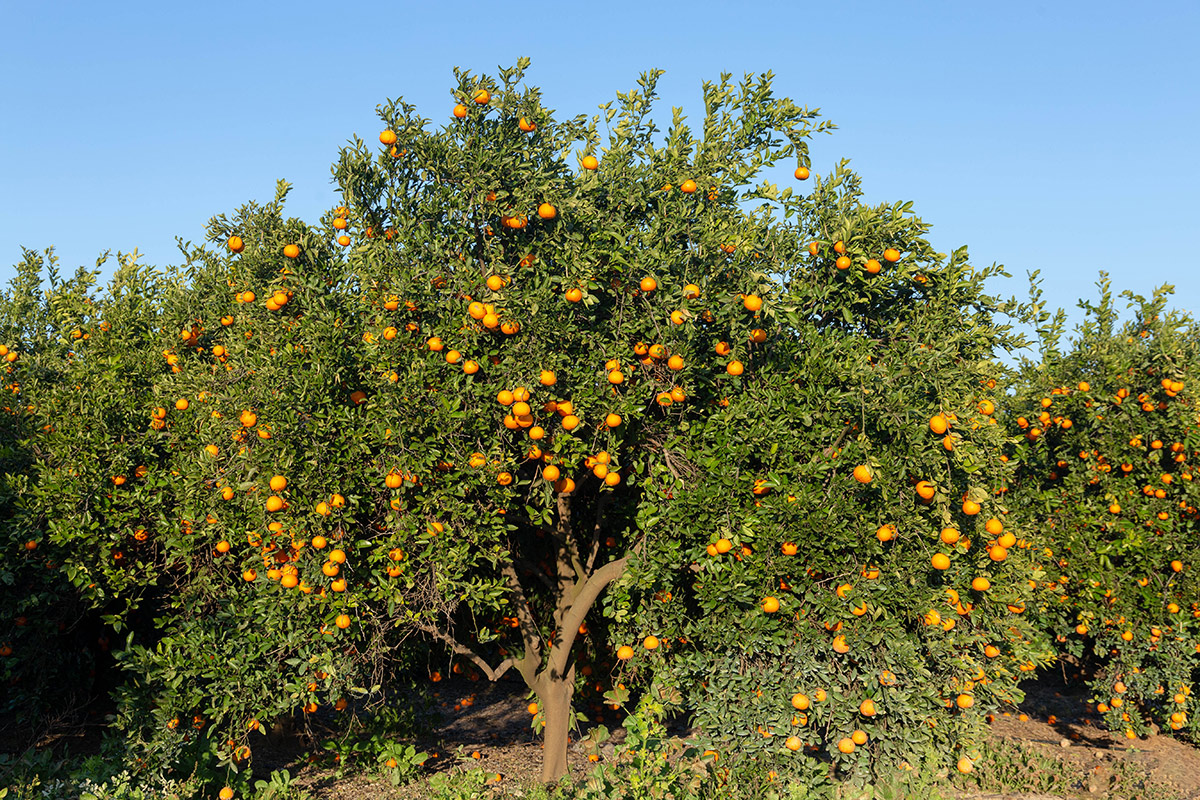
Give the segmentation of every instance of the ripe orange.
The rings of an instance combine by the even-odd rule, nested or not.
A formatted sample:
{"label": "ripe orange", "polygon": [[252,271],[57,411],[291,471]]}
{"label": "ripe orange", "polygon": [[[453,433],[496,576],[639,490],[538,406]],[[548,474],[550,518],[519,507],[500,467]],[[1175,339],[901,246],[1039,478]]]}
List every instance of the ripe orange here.
{"label": "ripe orange", "polygon": [[220,800],[231,800],[234,796],[234,790],[228,786],[224,786],[219,792],[218,796]]}
{"label": "ripe orange", "polygon": [[639,286],[642,292],[649,293],[655,291],[657,287],[657,281],[652,277],[646,277],[640,280]]}
{"label": "ripe orange", "polygon": [[991,585],[987,577],[977,576],[972,581],[971,586],[973,590],[981,592],[987,591]]}
{"label": "ripe orange", "polygon": [[651,635],[646,637],[643,642],[643,645],[646,650],[652,651],[658,648],[660,644],[660,640],[655,636]]}
{"label": "ripe orange", "polygon": [[586,169],[591,170],[595,170],[598,168],[599,164],[598,160],[593,156],[589,155],[584,157],[582,161],[582,166]]}
{"label": "ripe orange", "polygon": [[755,295],[746,295],[743,300],[743,306],[747,311],[756,312],[762,308],[763,302],[761,298]]}
{"label": "ripe orange", "polygon": [[942,542],[948,545],[952,545],[958,542],[961,536],[960,531],[953,527],[944,527],[940,533],[940,538]]}
{"label": "ripe orange", "polygon": [[887,248],[884,252],[884,257],[887,262],[895,262],[899,260],[900,256],[899,250],[892,248]]}
{"label": "ripe orange", "polygon": [[577,288],[571,288],[564,294],[568,302],[576,303],[582,301],[583,294],[581,290]]}
{"label": "ripe orange", "polygon": [[874,475],[873,471],[868,465],[860,464],[855,467],[853,471],[853,477],[859,482],[863,484],[870,483],[873,479]]}
{"label": "ripe orange", "polygon": [[621,425],[622,419],[620,415],[615,413],[609,413],[605,419],[606,426],[610,428],[615,428]]}
{"label": "ripe orange", "polygon": [[727,373],[732,376],[739,376],[743,374],[744,370],[743,362],[736,360],[729,362],[726,368]]}
{"label": "ripe orange", "polygon": [[490,100],[490,93],[485,89],[479,89],[473,93],[473,100],[478,104],[483,105],[487,104]]}
{"label": "ripe orange", "polygon": [[794,752],[800,750],[803,745],[802,741],[799,737],[792,735],[787,737],[784,744],[787,749]]}
{"label": "ripe orange", "polygon": [[623,661],[627,661],[633,658],[634,654],[633,648],[627,645],[623,645],[618,648],[616,655],[619,660]]}
{"label": "ripe orange", "polygon": [[697,188],[697,184],[694,180],[688,179],[683,182],[680,187],[682,192],[690,194],[695,192]]}
{"label": "ripe orange", "polygon": [[390,146],[396,143],[397,139],[397,134],[393,131],[391,129],[382,131],[379,135],[379,140],[382,144]]}
{"label": "ripe orange", "polygon": [[856,748],[855,744],[849,736],[844,738],[840,739],[837,745],[839,751],[844,754],[852,754]]}
{"label": "ripe orange", "polygon": [[963,756],[958,759],[956,766],[958,771],[965,774],[973,771],[973,762],[970,758]]}
{"label": "ripe orange", "polygon": [[780,607],[779,599],[769,596],[763,599],[761,603],[761,607],[764,612],[769,614],[777,612]]}
{"label": "ripe orange", "polygon": [[235,235],[230,237],[227,244],[231,252],[236,253],[241,253],[244,249],[244,243],[241,237]]}
{"label": "ripe orange", "polygon": [[453,110],[453,117],[460,119],[467,117],[467,107],[463,104],[456,104]]}
{"label": "ripe orange", "polygon": [[533,132],[536,128],[536,124],[532,123],[525,117],[520,117],[518,121],[518,128],[523,132]]}
{"label": "ripe orange", "polygon": [[896,528],[892,525],[886,524],[878,527],[876,534],[877,539],[881,542],[885,542],[893,540],[896,535]]}
{"label": "ripe orange", "polygon": [[795,178],[799,180],[807,180],[810,176],[810,172],[808,168],[801,166],[796,169],[794,173]]}
{"label": "ripe orange", "polygon": [[852,732],[850,739],[855,745],[862,745],[866,744],[868,737],[865,731],[860,730],[856,730]]}
{"label": "ripe orange", "polygon": [[335,620],[335,625],[340,629],[346,629],[350,627],[351,623],[351,619],[348,615],[343,613],[338,615]]}
{"label": "ripe orange", "polygon": [[928,481],[921,480],[916,485],[916,491],[919,497],[923,500],[931,500],[934,496],[936,491],[936,487]]}
{"label": "ripe orange", "polygon": [[296,259],[300,253],[300,248],[294,244],[289,244],[284,247],[283,253],[285,257]]}
{"label": "ripe orange", "polygon": [[792,696],[791,703],[794,708],[798,710],[807,710],[810,706],[809,698],[804,693],[797,693]]}
{"label": "ripe orange", "polygon": [[879,261],[873,258],[867,260],[864,264],[864,270],[868,273],[874,275],[881,272],[882,267]]}
{"label": "ripe orange", "polygon": [[861,714],[870,717],[876,715],[877,711],[874,701],[869,698],[862,701],[859,708]]}
{"label": "ripe orange", "polygon": [[843,270],[848,269],[851,265],[851,259],[847,256],[838,256],[835,262],[835,265],[838,269]]}
{"label": "ripe orange", "polygon": [[947,418],[941,414],[937,414],[930,418],[929,423],[929,427],[932,432],[938,435],[942,435],[947,432],[949,425]]}
{"label": "ripe orange", "polygon": [[537,213],[539,217],[545,220],[549,220],[554,219],[557,215],[557,210],[553,205],[547,202],[544,202],[538,206]]}
{"label": "ripe orange", "polygon": [[949,568],[950,564],[950,560],[949,556],[943,553],[936,553],[931,559],[931,565],[938,570],[945,570]]}
{"label": "ripe orange", "polygon": [[834,251],[840,255],[845,254],[846,250],[846,246],[844,241],[838,240],[833,246]]}

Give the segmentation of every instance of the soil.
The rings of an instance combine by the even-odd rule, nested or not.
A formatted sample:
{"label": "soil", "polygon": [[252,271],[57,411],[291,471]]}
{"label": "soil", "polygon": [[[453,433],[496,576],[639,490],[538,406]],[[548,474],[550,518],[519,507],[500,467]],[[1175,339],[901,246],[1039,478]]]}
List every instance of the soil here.
{"label": "soil", "polygon": [[[1085,696],[1045,681],[1026,685],[1027,699],[1019,708],[994,716],[991,732],[994,742],[1013,743],[1060,765],[1059,772],[1071,778],[1072,785],[1055,793],[1029,791],[1015,794],[1011,786],[1003,793],[948,793],[958,800],[1052,800],[1107,797],[1111,794],[1126,798],[1150,796],[1160,800],[1200,800],[1200,751],[1171,737],[1155,735],[1135,740],[1109,734],[1086,709]],[[523,686],[508,682],[493,684],[455,679],[441,682],[434,690],[438,721],[433,725],[434,739],[418,744],[433,756],[426,765],[434,771],[481,769],[492,775],[494,796],[520,796],[522,788],[536,784],[540,774],[541,747],[532,730]],[[263,777],[278,769],[287,769],[312,796],[323,800],[412,799],[426,796],[422,781],[395,788],[385,778],[357,775],[339,778],[330,766],[309,763],[306,756],[310,748],[291,732],[282,732],[255,748],[255,773]],[[99,726],[91,726],[92,736],[74,732],[56,743],[68,742],[74,755],[88,752],[87,740],[98,739]],[[568,756],[572,775],[585,775],[591,766],[582,746],[573,745]],[[1145,776],[1149,782],[1142,790],[1129,785],[1132,776]],[[616,740],[624,733],[615,717],[607,723]],[[612,739],[600,752],[601,759],[612,754]],[[1031,774],[1023,788],[1036,789],[1036,776]]]}

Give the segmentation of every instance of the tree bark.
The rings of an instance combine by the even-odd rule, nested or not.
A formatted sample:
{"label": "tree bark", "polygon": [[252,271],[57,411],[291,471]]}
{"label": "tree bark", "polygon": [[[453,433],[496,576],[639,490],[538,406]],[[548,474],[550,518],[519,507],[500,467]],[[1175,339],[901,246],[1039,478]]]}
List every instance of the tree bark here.
{"label": "tree bark", "polygon": [[543,736],[543,759],[541,779],[543,783],[555,783],[568,773],[568,742],[572,719],[572,703],[574,688],[575,670],[573,665],[565,675],[546,669],[538,676],[534,688],[541,703],[545,721]]}

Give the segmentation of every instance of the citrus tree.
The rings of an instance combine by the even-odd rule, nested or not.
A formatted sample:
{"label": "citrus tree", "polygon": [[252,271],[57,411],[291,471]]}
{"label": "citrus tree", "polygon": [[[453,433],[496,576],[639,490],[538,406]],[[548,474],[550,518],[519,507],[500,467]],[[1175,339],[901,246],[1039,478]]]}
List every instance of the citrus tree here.
{"label": "citrus tree", "polygon": [[[762,311],[789,234],[767,215],[746,210],[741,202],[774,189],[754,184],[756,173],[786,158],[806,159],[805,139],[817,129],[814,113],[772,95],[769,77],[704,85],[705,119],[695,135],[678,110],[665,133],[651,119],[656,73],[594,118],[557,121],[534,90],[518,88],[522,66],[491,79],[460,73],[450,126],[434,131],[403,102],[385,106],[381,149],[359,141],[344,151],[335,173],[343,192],[344,241],[356,287],[366,368],[359,379],[363,412],[374,424],[376,506],[405,576],[393,591],[398,614],[494,679],[514,669],[531,689],[536,725],[545,727],[544,779],[562,776],[576,688],[605,688],[598,669],[611,664],[596,601],[658,537],[707,538],[707,528],[662,526],[655,475],[672,466],[668,438],[720,410],[738,387],[751,383],[774,322]],[[709,458],[723,460],[719,442]]]}
{"label": "citrus tree", "polygon": [[[1192,689],[1200,662],[1199,599],[1193,574],[1198,497],[1192,467],[1200,440],[1200,424],[1190,379],[1197,365],[1197,329],[1190,316],[1167,309],[1169,286],[1144,297],[1125,292],[1130,315],[1123,323],[1107,277],[1101,277],[1098,301],[1081,303],[1085,318],[1070,341],[1063,340],[1063,317],[1041,314],[1040,359],[1026,362],[1008,424],[1021,437],[1011,453],[1020,470],[1013,489],[1044,529],[1051,559],[1048,586],[1059,598],[1040,619],[1059,647],[1090,679],[1095,706],[1111,728],[1132,738],[1147,732],[1151,723],[1176,731],[1192,731]],[[1042,305],[1035,283],[1034,301]]]}
{"label": "citrus tree", "polygon": [[[103,341],[107,330],[94,325],[96,312],[92,298],[97,271],[81,269],[64,279],[52,250],[42,253],[26,251],[13,279],[0,297],[0,372],[4,376],[0,420],[0,537],[6,556],[0,563],[0,582],[5,588],[0,605],[0,676],[12,689],[3,699],[8,718],[25,730],[39,732],[61,719],[69,719],[102,691],[96,680],[110,642],[96,610],[86,603],[61,569],[71,551],[58,548],[47,535],[52,521],[30,506],[29,500],[37,491],[36,464],[48,445],[67,428],[102,421],[128,398],[117,396],[88,399],[99,387],[91,378],[104,367],[83,356],[93,335]],[[68,391],[73,400],[60,416],[39,404],[51,393]],[[88,519],[54,520],[65,527],[87,526]]]}

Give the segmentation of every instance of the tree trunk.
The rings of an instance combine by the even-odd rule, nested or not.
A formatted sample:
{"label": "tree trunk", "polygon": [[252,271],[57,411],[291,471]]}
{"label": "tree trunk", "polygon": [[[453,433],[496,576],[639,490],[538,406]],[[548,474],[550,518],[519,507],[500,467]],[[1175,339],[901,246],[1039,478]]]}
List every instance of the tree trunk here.
{"label": "tree trunk", "polygon": [[565,674],[555,674],[549,668],[537,677],[535,689],[545,718],[543,737],[544,754],[541,779],[543,783],[554,783],[569,773],[567,760],[568,742],[572,719],[572,703],[574,687],[574,666]]}

